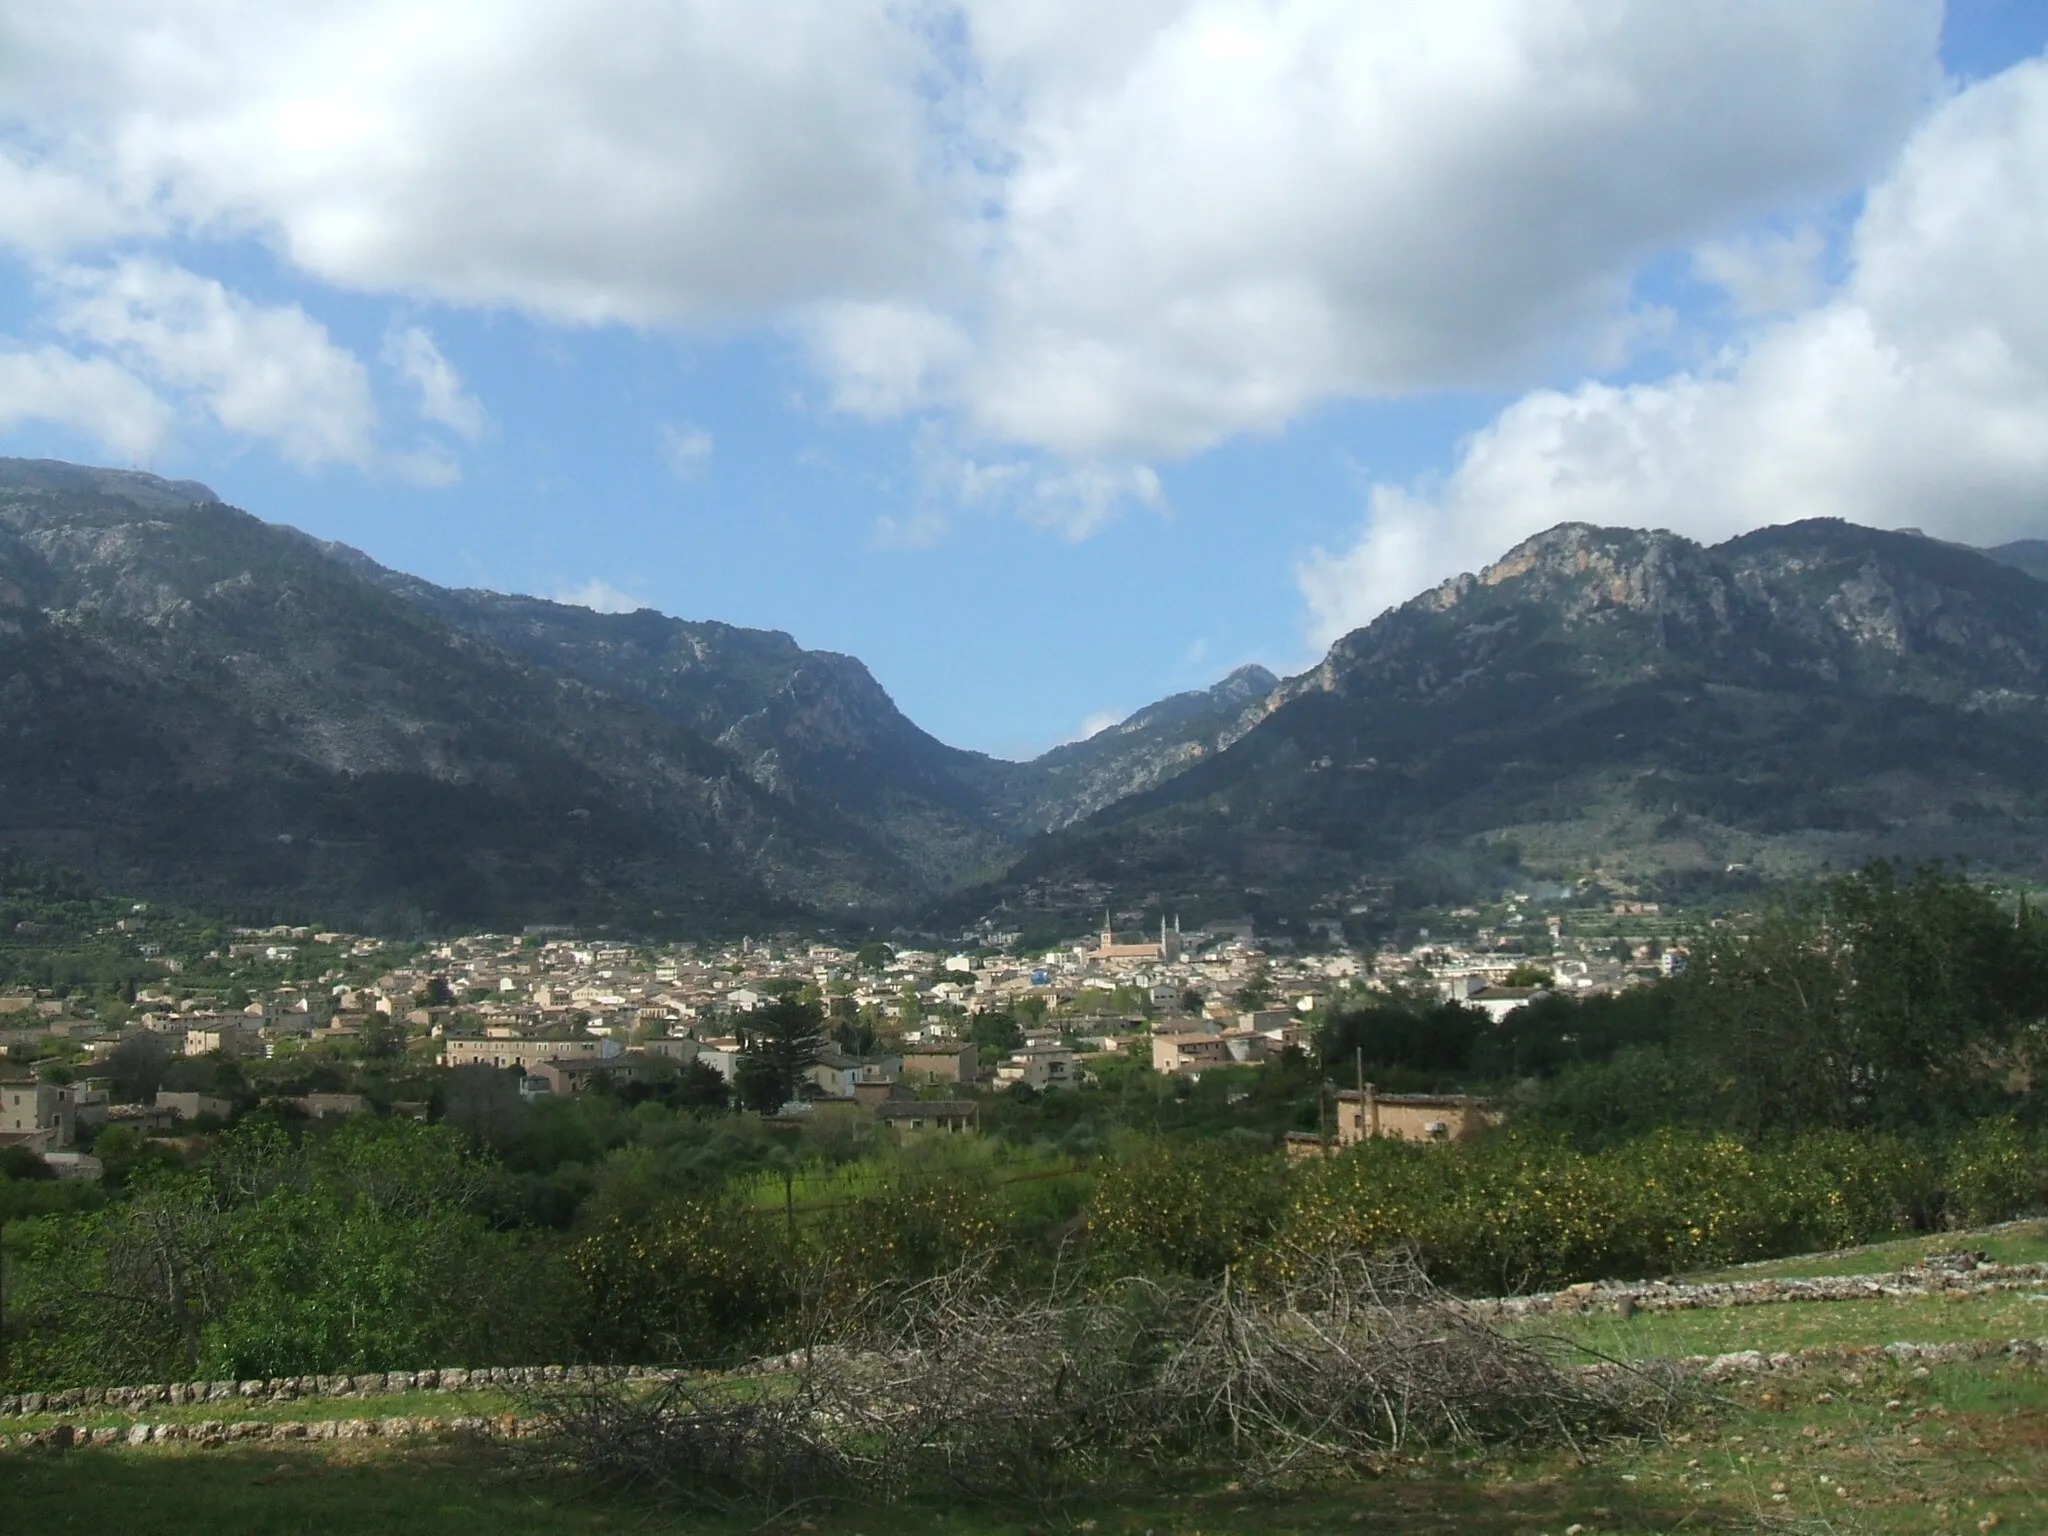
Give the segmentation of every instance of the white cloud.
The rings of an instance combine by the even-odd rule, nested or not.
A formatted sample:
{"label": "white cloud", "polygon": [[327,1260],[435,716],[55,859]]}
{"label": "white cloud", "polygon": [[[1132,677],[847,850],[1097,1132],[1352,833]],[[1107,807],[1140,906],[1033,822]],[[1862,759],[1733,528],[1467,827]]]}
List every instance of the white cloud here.
{"label": "white cloud", "polygon": [[715,453],[715,439],[708,430],[689,424],[678,426],[664,423],[657,426],[656,433],[658,451],[670,471],[677,479],[686,481],[701,477],[709,467]]}
{"label": "white cloud", "polygon": [[[1080,466],[1148,464],[1282,426],[1328,398],[1547,378],[1560,357],[1612,362],[1640,329],[1628,285],[1645,258],[1850,188],[1894,148],[1933,89],[1940,0],[1731,0],[1705,7],[1650,0],[1066,0],[441,0],[311,0],[285,7],[244,0],[81,0],[0,11],[0,193],[19,183],[41,211],[0,218],[0,239],[38,250],[125,234],[262,238],[304,273],[347,289],[519,310],[559,322],[785,327],[805,341],[837,408],[868,416],[933,411],[991,462],[1043,452]],[[1068,533],[1101,524],[1086,484],[1018,503]]]}
{"label": "white cloud", "polygon": [[11,247],[39,258],[49,257],[81,245],[95,244],[144,231],[152,221],[138,218],[133,210],[123,208],[114,193],[89,174],[55,167],[16,154],[0,141],[0,247]]}
{"label": "white cloud", "polygon": [[969,509],[1005,512],[1076,541],[1090,537],[1129,504],[1165,513],[1170,509],[1157,473],[1145,464],[1083,461],[1071,463],[1040,456],[986,462],[928,435],[919,455],[927,494]]}
{"label": "white cloud", "polygon": [[230,432],[270,441],[289,462],[308,467],[336,461],[368,466],[374,462],[376,414],[366,371],[356,356],[333,343],[324,327],[296,305],[264,306],[232,292],[216,281],[154,260],[132,258],[110,268],[69,267],[54,276],[55,323],[63,332],[110,354],[126,369],[195,403]]}
{"label": "white cloud", "polygon": [[460,483],[462,478],[461,465],[442,444],[428,442],[413,450],[388,452],[381,456],[379,468],[392,478],[408,484],[430,489],[444,488]]}
{"label": "white cloud", "polygon": [[1807,306],[1821,296],[1823,284],[1820,264],[1827,251],[1823,233],[1809,224],[1787,232],[1761,230],[1705,243],[1695,251],[1692,264],[1697,278],[1726,292],[1736,315],[1747,317],[1790,312]]}
{"label": "white cloud", "polygon": [[416,325],[393,330],[384,338],[383,359],[418,393],[421,418],[447,427],[466,438],[476,440],[488,429],[488,417],[480,402],[464,391],[460,375],[444,356],[429,332]]}
{"label": "white cloud", "polygon": [[1098,711],[1087,716],[1082,722],[1076,734],[1068,740],[1075,742],[1087,740],[1120,723],[1124,716],[1112,711]]}
{"label": "white cloud", "polygon": [[33,349],[0,350],[0,432],[33,420],[64,426],[89,435],[120,456],[138,459],[164,442],[172,411],[144,381],[110,360],[81,358],[52,345]]}
{"label": "white cloud", "polygon": [[824,305],[802,323],[815,362],[831,383],[833,408],[872,419],[895,417],[931,404],[966,358],[970,342],[958,324],[925,308],[897,303],[872,302]]}
{"label": "white cloud", "polygon": [[977,349],[960,386],[964,412],[985,434],[1085,458],[1192,454],[1239,432],[1278,430],[1317,400],[1539,377],[1562,355],[1596,351],[1629,306],[1630,275],[1652,253],[1705,238],[1764,210],[1846,189],[1895,147],[1932,91],[1939,6],[1931,0],[1835,0],[1793,7],[1767,0],[1689,7],[1635,0],[1215,0],[1141,8],[1141,19],[1104,27],[1100,5],[990,0],[973,11],[996,94],[1016,102],[1003,127],[1017,160],[1006,178]]}
{"label": "white cloud", "polygon": [[935,65],[927,31],[890,0],[664,0],[438,0],[308,0],[282,7],[249,0],[81,0],[61,6],[13,6],[0,15],[0,139],[27,168],[84,178],[138,226],[162,218],[201,232],[259,232],[307,272],[350,289],[423,294],[464,305],[511,306],[567,322],[757,319],[787,303],[869,294],[921,278],[946,247],[925,77]]}
{"label": "white cloud", "polygon": [[614,614],[634,612],[651,605],[598,578],[592,578],[580,584],[556,590],[548,595],[552,601],[573,606],[581,606],[602,614]]}
{"label": "white cloud", "polygon": [[1652,384],[1535,391],[1469,440],[1441,486],[1374,487],[1366,527],[1349,551],[1316,554],[1299,571],[1314,639],[1325,642],[1444,576],[1491,558],[1522,537],[1563,520],[1663,526],[1706,539],[1808,516],[1837,516],[1985,544],[2038,532],[2048,493],[2048,231],[2048,61],[2034,60],[1960,93],[1927,120],[1870,195],[1849,243],[1850,270],[1840,289],[1804,312],[1755,327],[1707,366]]}

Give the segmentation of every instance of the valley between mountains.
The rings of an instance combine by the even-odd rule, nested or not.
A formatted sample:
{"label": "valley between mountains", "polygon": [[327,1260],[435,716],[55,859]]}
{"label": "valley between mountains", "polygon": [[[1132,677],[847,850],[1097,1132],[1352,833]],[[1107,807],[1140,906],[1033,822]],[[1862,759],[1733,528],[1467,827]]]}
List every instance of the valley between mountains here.
{"label": "valley between mountains", "polygon": [[2036,550],[1983,551],[1826,520],[1769,528],[1709,548],[1667,533],[1563,525],[1343,636],[1315,669],[1285,680],[1252,666],[1025,763],[950,748],[909,721],[857,658],[801,648],[788,634],[436,586],[224,504],[202,485],[45,461],[0,460],[0,843],[120,888],[249,915],[391,929],[576,924],[665,933],[803,926],[1052,926],[1089,911],[1359,923],[1396,905],[1522,882],[1600,881],[1620,891],[1700,891],[1847,867],[1871,856],[1946,858],[2037,879],[2048,851],[2048,591]]}

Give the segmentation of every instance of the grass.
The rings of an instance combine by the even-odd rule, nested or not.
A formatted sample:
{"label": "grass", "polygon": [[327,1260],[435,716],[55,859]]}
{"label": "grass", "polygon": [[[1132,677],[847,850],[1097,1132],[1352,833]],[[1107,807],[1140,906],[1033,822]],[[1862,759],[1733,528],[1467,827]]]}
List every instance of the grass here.
{"label": "grass", "polygon": [[[1597,1447],[1588,1457],[1425,1458],[1346,1486],[1264,1498],[1224,1485],[1187,1486],[1047,1510],[917,1506],[819,1511],[772,1527],[838,1536],[1022,1536],[1074,1530],[1108,1536],[1332,1536],[1336,1533],[1472,1532],[1480,1536],[1560,1536],[1574,1523],[1599,1536],[1674,1531],[1926,1532],[2048,1528],[2048,1383],[2040,1372],[1985,1365],[1940,1366],[1922,1377],[1889,1369],[1811,1372],[1793,1382],[1734,1387],[1719,1408],[1666,1442]],[[174,1447],[132,1451],[0,1452],[0,1477],[11,1522],[26,1530],[119,1528],[127,1536],[238,1536],[248,1533],[550,1532],[632,1530],[650,1536],[735,1536],[759,1523],[672,1515],[574,1485],[520,1477],[486,1454],[450,1447],[358,1446],[351,1444],[196,1451]]]}
{"label": "grass", "polygon": [[[1590,1447],[1587,1454],[1438,1455],[1392,1464],[1357,1482],[1266,1497],[1220,1482],[1180,1482],[1051,1509],[928,1506],[823,1509],[771,1523],[770,1529],[834,1536],[1054,1536],[1309,1536],[1449,1532],[1489,1536],[1611,1536],[1680,1530],[1858,1536],[2048,1530],[2048,1372],[1995,1359],[1911,1370],[1880,1359],[1729,1386],[1669,1440]],[[726,1521],[651,1509],[627,1497],[517,1470],[493,1451],[459,1443],[352,1441],[68,1451],[0,1449],[0,1507],[21,1531],[120,1529],[124,1536],[214,1536],[383,1533],[632,1531],[645,1536],[733,1536],[762,1528],[760,1518]],[[1605,1354],[1635,1357],[2048,1335],[2048,1283],[2035,1292],[1791,1304],[1535,1321]],[[418,1393],[368,1399],[157,1407],[138,1415],[67,1415],[68,1422],[491,1415],[513,1404],[505,1393]],[[1847,1257],[1825,1256],[1740,1271],[1744,1275],[1879,1272],[1912,1262],[1929,1247],[1977,1246],[2009,1262],[2048,1257],[2048,1222],[1983,1234],[1881,1245]],[[52,1420],[7,1420],[10,1432]]]}
{"label": "grass", "polygon": [[1625,1321],[1609,1310],[1578,1317],[1532,1319],[1518,1331],[1561,1334],[1604,1356],[1624,1358],[1712,1355],[1744,1350],[1794,1351],[1813,1347],[2048,1337],[2048,1281],[2037,1291],[1980,1293],[1951,1299],[1938,1296],[1823,1302],[1803,1302],[1669,1312],[1640,1312]]}
{"label": "grass", "polygon": [[1732,1280],[1878,1274],[1915,1266],[1928,1254],[1966,1248],[1981,1251],[2000,1264],[2048,1263],[2048,1220],[2032,1219],[1973,1233],[1950,1233],[1916,1237],[1833,1252],[1769,1261],[1683,1276],[1693,1282]]}

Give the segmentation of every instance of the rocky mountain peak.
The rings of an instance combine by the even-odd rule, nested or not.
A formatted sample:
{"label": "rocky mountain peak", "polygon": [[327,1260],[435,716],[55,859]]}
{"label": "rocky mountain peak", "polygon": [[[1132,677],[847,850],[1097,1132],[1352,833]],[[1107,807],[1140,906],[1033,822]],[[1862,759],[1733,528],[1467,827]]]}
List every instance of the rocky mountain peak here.
{"label": "rocky mountain peak", "polygon": [[1279,685],[1280,679],[1265,667],[1254,663],[1236,668],[1208,690],[1208,695],[1219,703],[1250,703],[1271,694]]}
{"label": "rocky mountain peak", "polygon": [[149,510],[169,510],[197,504],[216,504],[220,499],[212,489],[197,481],[165,479],[146,472],[77,465],[55,460],[0,458],[0,491],[25,491],[87,493],[119,498]]}

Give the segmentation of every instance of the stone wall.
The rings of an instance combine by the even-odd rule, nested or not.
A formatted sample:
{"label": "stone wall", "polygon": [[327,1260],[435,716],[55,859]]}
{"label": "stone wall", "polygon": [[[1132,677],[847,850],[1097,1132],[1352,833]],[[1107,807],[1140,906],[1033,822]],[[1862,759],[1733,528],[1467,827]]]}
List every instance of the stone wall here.
{"label": "stone wall", "polygon": [[156,1405],[180,1406],[237,1402],[273,1404],[307,1398],[363,1398],[415,1392],[455,1392],[536,1387],[551,1384],[670,1379],[675,1373],[662,1368],[552,1365],[338,1375],[304,1376],[267,1379],[80,1388],[0,1396],[0,1417],[107,1409],[136,1414]]}

